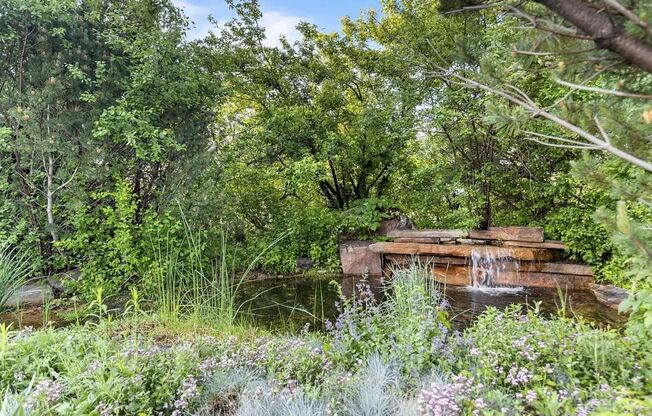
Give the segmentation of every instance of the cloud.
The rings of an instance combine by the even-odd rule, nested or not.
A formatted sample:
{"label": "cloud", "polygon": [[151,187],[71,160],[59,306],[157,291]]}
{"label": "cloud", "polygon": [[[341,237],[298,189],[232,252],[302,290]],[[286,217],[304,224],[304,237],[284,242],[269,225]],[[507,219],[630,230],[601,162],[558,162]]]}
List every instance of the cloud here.
{"label": "cloud", "polygon": [[213,28],[212,23],[208,20],[208,16],[216,11],[211,9],[211,8],[195,4],[185,0],[172,0],[173,4],[177,7],[183,10],[185,15],[190,19],[191,25],[187,35],[188,40],[196,40],[205,37]]}
{"label": "cloud", "polygon": [[263,16],[260,22],[265,29],[266,33],[266,39],[264,43],[265,46],[279,46],[279,37],[284,36],[291,43],[301,38],[301,34],[295,27],[302,21],[307,20],[301,17],[290,15],[277,11],[264,11]]}
{"label": "cloud", "polygon": [[[223,23],[229,18],[231,13],[218,6],[212,7],[205,6],[194,3],[190,0],[172,0],[175,6],[181,8],[188,17],[192,23],[191,27],[187,35],[188,40],[193,40],[203,38],[211,31],[219,31],[208,19],[209,14],[219,18],[218,22]],[[266,33],[265,46],[279,46],[279,37],[284,36],[291,43],[300,39],[301,35],[296,28],[297,24],[308,19],[274,10],[263,11],[263,16],[260,21],[261,26],[265,28]]]}

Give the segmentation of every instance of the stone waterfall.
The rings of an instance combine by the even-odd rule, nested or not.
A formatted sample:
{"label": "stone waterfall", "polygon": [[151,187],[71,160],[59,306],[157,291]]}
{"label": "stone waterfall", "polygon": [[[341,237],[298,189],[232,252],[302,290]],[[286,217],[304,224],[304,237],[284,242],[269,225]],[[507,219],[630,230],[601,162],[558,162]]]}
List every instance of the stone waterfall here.
{"label": "stone waterfall", "polygon": [[[505,287],[504,282],[509,280],[510,282],[519,281],[520,262],[512,256],[509,249],[504,249],[497,253],[493,251],[478,249],[472,250],[470,258],[469,278],[470,286],[480,288],[490,288]],[[513,275],[509,279],[505,278],[507,273]]]}

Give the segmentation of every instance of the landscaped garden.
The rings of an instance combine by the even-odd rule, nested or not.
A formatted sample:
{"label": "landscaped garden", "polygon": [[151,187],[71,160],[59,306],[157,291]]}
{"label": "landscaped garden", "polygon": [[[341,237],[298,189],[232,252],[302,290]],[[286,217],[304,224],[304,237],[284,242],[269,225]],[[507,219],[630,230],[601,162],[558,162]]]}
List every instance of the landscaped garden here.
{"label": "landscaped garden", "polygon": [[0,381],[7,390],[3,406],[4,414],[46,414],[301,415],[344,415],[581,414],[647,414],[652,411],[650,375],[650,340],[611,330],[598,330],[574,318],[562,316],[544,318],[537,313],[536,305],[526,311],[517,306],[501,311],[490,308],[469,328],[462,333],[451,327],[444,296],[429,282],[423,270],[415,267],[395,273],[392,288],[383,301],[378,302],[362,281],[355,298],[342,298],[340,316],[333,322],[326,321],[326,332],[270,332],[246,326],[216,327],[192,317],[192,311],[173,316],[164,311],[144,313],[135,301],[118,319],[106,319],[94,314],[92,322],[60,329],[3,331]]}
{"label": "landscaped garden", "polygon": [[379,0],[318,2],[162,0],[0,0],[0,416],[419,415],[652,415],[652,1],[616,0],[515,1]]}

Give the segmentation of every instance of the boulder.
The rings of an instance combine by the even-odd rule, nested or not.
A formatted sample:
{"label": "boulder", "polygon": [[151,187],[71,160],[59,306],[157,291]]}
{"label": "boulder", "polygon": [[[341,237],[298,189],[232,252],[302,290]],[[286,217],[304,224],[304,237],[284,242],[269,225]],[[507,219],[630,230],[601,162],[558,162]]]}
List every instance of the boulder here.
{"label": "boulder", "polygon": [[38,306],[44,303],[45,299],[52,296],[52,289],[47,284],[33,283],[28,283],[20,288],[14,293],[7,300],[4,306],[10,308],[14,308],[18,305],[25,306]]}
{"label": "boulder", "polygon": [[378,231],[380,235],[387,236],[391,233],[395,231],[402,230],[411,230],[415,228],[414,224],[405,214],[400,214],[396,216],[388,219],[382,220]]}
{"label": "boulder", "polygon": [[386,254],[428,255],[440,255],[454,257],[464,257],[468,258],[477,253],[483,256],[490,255],[496,258],[510,258],[528,261],[550,261],[553,257],[552,253],[548,250],[543,249],[525,248],[516,247],[507,249],[499,247],[490,246],[468,245],[450,245],[430,244],[408,243],[378,242],[369,246],[370,250],[377,253]]}
{"label": "boulder", "polygon": [[343,242],[340,246],[340,257],[342,265],[343,274],[348,275],[356,275],[381,276],[383,271],[382,267],[380,254],[370,250],[369,246],[373,243],[370,241],[352,240]]}
{"label": "boulder", "polygon": [[617,309],[622,301],[626,299],[630,295],[625,289],[612,285],[590,284],[589,287],[592,291],[596,297],[599,302],[604,304],[612,308]]}
{"label": "boulder", "polygon": [[299,274],[307,271],[311,269],[314,265],[314,263],[312,259],[308,257],[299,257],[297,260],[296,265],[295,272]]}

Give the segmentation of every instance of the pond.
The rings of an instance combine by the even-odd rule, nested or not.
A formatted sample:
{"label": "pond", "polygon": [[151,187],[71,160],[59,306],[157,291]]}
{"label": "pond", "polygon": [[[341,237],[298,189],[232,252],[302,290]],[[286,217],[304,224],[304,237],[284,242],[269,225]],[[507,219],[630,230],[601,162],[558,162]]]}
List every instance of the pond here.
{"label": "pond", "polygon": [[[360,278],[337,276],[320,278],[297,277],[290,279],[276,279],[248,283],[240,295],[242,299],[254,299],[245,306],[252,320],[263,326],[274,328],[290,323],[294,328],[301,327],[307,323],[320,328],[325,318],[332,320],[338,315],[335,304],[338,299],[339,286],[345,296],[351,296]],[[570,290],[560,294],[556,289],[534,288],[509,288],[485,289],[456,286],[441,286],[451,306],[450,313],[453,325],[459,329],[466,327],[488,307],[492,306],[503,309],[512,304],[528,305],[532,307],[538,306],[541,313],[548,315],[557,314],[565,304],[566,316],[581,317],[600,326],[620,327],[626,320],[626,316],[621,315],[615,310],[599,302],[590,290]],[[382,297],[382,285],[379,279],[372,279],[367,281],[375,294]]]}
{"label": "pond", "polygon": [[[238,294],[246,319],[256,325],[276,330],[299,329],[309,324],[311,329],[322,330],[325,319],[334,320],[338,312],[335,306],[339,296],[340,287],[344,296],[351,296],[356,285],[362,279],[336,275],[320,277],[298,277],[271,279],[249,282],[242,285]],[[543,314],[556,314],[564,303],[567,316],[581,317],[600,326],[620,327],[627,318],[612,309],[598,302],[593,293],[587,290],[576,290],[568,291],[560,295],[556,289],[524,288],[483,289],[455,286],[440,287],[451,306],[450,315],[454,326],[459,329],[466,327],[489,306],[504,308],[512,304],[528,305],[532,307],[536,305]],[[42,306],[21,309],[19,312],[9,311],[0,314],[0,322],[13,323],[13,327],[24,326],[41,327],[45,315]],[[55,326],[61,326],[74,319],[71,311],[55,307],[49,314],[49,321]],[[382,282],[378,278],[366,280],[378,297],[382,297]],[[110,307],[119,308],[121,304],[115,303]]]}

